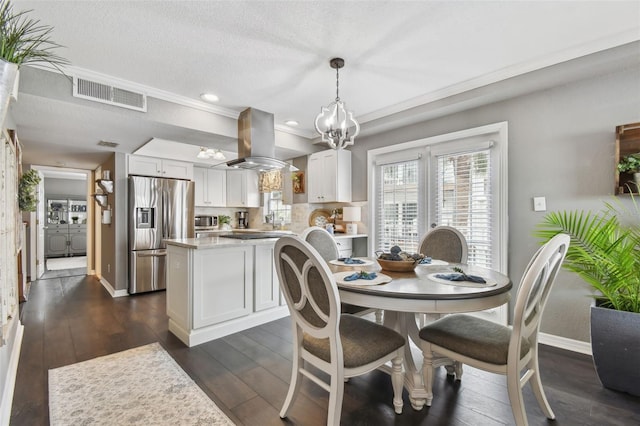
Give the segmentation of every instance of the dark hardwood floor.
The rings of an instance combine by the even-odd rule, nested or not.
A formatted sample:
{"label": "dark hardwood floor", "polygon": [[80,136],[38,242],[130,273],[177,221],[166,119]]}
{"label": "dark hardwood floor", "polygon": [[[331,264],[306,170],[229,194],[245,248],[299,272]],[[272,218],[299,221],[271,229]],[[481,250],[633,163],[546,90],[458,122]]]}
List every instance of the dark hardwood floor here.
{"label": "dark hardwood floor", "polygon": [[[79,270],[49,272],[31,285],[28,301],[21,305],[21,317],[25,328],[10,423],[15,426],[48,425],[48,369],[55,368],[158,341],[213,400],[239,425],[325,425],[328,394],[306,378],[289,419],[282,421],[278,415],[288,388],[292,352],[289,317],[191,348],[185,346],[167,330],[164,291],[113,299],[94,277],[74,276]],[[392,394],[389,376],[377,371],[351,380],[345,386],[342,425],[490,425],[513,424],[504,378],[466,367],[462,382],[453,382],[441,371],[437,373],[432,407],[417,411],[412,410],[405,392],[405,405],[402,415],[395,415],[391,404]],[[605,389],[599,383],[589,357],[549,347],[541,346],[541,370],[546,392],[557,417],[555,422],[548,421],[538,407],[528,385],[524,391],[530,425],[640,425],[640,399]]]}

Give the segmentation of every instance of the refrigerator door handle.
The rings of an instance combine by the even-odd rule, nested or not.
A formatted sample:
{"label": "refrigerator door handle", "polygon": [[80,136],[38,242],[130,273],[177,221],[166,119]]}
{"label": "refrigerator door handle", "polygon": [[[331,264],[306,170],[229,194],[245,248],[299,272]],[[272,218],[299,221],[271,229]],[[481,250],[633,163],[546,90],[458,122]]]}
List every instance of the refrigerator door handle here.
{"label": "refrigerator door handle", "polygon": [[138,254],[138,257],[164,257],[166,256],[166,252],[163,252],[159,253],[149,253],[151,254],[146,253],[142,253]]}

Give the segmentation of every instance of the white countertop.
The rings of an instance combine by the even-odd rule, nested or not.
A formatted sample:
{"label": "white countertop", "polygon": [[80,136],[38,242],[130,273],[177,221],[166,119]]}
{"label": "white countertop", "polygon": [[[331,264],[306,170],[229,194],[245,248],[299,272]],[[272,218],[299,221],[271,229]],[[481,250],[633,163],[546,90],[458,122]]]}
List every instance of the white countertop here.
{"label": "white countertop", "polygon": [[219,236],[211,236],[213,237],[174,239],[165,239],[164,241],[167,245],[171,245],[193,249],[206,249],[224,247],[235,246],[252,245],[273,244],[278,238],[270,238],[246,240],[226,238]]}
{"label": "white countertop", "polygon": [[[166,244],[187,248],[196,249],[205,249],[221,247],[251,245],[272,244],[278,239],[276,238],[252,239],[246,240],[227,238],[213,234],[212,236],[200,238],[168,239],[164,240]],[[354,238],[367,237],[367,234],[335,234],[334,238],[338,239],[345,238]],[[261,230],[260,232],[278,232],[289,233],[292,235],[296,235],[291,232],[283,231],[267,231]],[[243,230],[239,232],[258,232],[257,230]],[[236,229],[234,232],[238,232]]]}

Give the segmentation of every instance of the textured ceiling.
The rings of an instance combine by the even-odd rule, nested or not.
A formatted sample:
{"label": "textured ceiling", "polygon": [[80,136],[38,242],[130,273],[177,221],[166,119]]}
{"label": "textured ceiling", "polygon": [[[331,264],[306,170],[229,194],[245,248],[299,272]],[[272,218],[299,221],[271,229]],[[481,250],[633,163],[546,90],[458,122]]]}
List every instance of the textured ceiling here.
{"label": "textured ceiling", "polygon": [[[484,85],[640,39],[640,1],[621,2],[599,1],[576,2],[400,1],[32,1],[13,0],[15,9],[32,9],[31,15],[54,27],[53,39],[67,47],[59,52],[73,63],[72,71],[89,70],[116,79],[173,94],[198,104],[201,92],[217,93],[219,110],[231,117],[248,106],[275,113],[276,127],[285,130],[284,121],[295,118],[301,125],[291,132],[313,138],[313,120],[321,107],[335,98],[335,71],[328,66],[329,58],[340,56],[347,62],[340,74],[340,96],[367,130],[367,124],[388,115]],[[53,135],[57,130],[45,119],[46,107],[41,105],[37,115],[24,111],[38,102],[27,99],[23,107],[17,107],[16,121],[26,129],[20,133],[23,143],[43,144],[43,134]],[[101,125],[83,130],[88,146],[101,139],[119,139],[129,150],[154,137],[196,144],[201,142],[186,135],[148,134],[162,130],[140,128],[132,143],[124,132],[98,136]],[[60,132],[79,126],[71,113]],[[46,125],[47,129],[36,129],[39,118]]]}

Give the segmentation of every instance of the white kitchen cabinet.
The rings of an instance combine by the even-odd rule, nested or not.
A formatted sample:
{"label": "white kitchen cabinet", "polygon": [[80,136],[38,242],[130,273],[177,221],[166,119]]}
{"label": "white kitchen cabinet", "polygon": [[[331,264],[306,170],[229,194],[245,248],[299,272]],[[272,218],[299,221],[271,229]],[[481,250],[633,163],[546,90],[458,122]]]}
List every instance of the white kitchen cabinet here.
{"label": "white kitchen cabinet", "polygon": [[341,257],[351,257],[353,253],[353,239],[350,237],[340,237],[336,236],[334,238],[338,247],[339,255]]}
{"label": "white kitchen cabinet", "polygon": [[188,346],[193,346],[271,321],[288,315],[288,307],[279,305],[279,289],[274,269],[273,252],[275,241],[254,243],[229,241],[221,242],[212,240],[186,243],[182,240],[167,240],[167,270],[166,311],[169,318],[169,330]]}
{"label": "white kitchen cabinet", "polygon": [[150,157],[130,155],[128,163],[128,174],[135,175],[193,180],[193,163]]}
{"label": "white kitchen cabinet", "polygon": [[255,275],[254,279],[255,283],[254,300],[254,309],[256,312],[278,306],[280,298],[279,283],[274,262],[274,245],[255,245]]}
{"label": "white kitchen cabinet", "polygon": [[326,150],[309,155],[307,168],[308,174],[307,178],[308,198],[308,203],[347,202],[351,202],[352,197],[351,186],[351,152],[344,150]]}
{"label": "white kitchen cabinet", "polygon": [[210,207],[224,207],[227,205],[226,194],[226,172],[222,170],[217,170],[206,168],[194,167],[194,201],[195,206]]}
{"label": "white kitchen cabinet", "polygon": [[226,173],[226,191],[227,207],[260,207],[260,195],[258,187],[258,173],[252,170],[228,170]]}
{"label": "white kitchen cabinet", "polygon": [[[223,250],[204,250],[196,253],[194,260],[193,324],[194,328],[198,328],[226,321],[252,313],[253,265],[253,247],[246,246],[244,247],[230,247]],[[217,272],[212,274],[212,270]]]}

